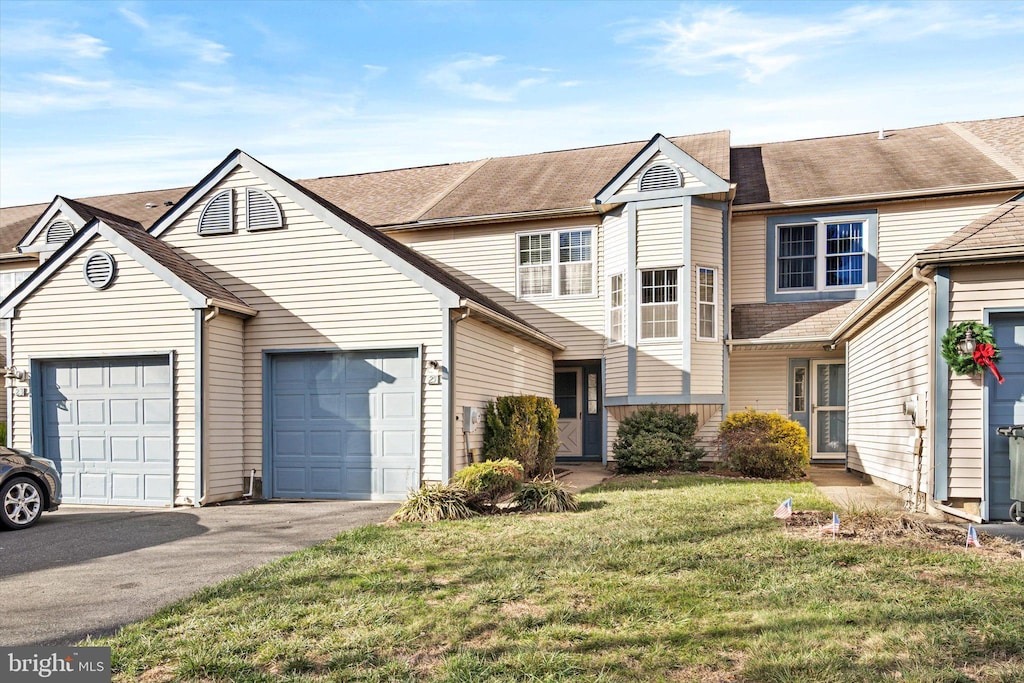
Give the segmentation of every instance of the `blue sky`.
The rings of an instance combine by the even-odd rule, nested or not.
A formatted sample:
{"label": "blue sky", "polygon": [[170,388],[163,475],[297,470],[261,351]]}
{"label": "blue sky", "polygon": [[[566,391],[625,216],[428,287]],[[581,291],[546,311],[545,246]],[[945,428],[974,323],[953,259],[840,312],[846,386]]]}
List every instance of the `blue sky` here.
{"label": "blue sky", "polygon": [[646,139],[658,131],[670,136],[730,128],[734,145],[1024,114],[1024,2],[919,3],[417,2],[0,2],[0,206],[47,201],[57,194],[78,197],[194,184],[236,146],[293,178],[307,178]]}

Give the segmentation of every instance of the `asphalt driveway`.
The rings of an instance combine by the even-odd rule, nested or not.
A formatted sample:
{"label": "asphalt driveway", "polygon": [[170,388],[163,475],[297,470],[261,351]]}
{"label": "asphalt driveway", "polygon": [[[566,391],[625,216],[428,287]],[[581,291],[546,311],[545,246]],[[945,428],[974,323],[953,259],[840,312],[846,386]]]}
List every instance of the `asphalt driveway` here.
{"label": "asphalt driveway", "polygon": [[344,501],[278,501],[167,510],[66,506],[56,513],[44,514],[35,528],[13,532],[0,531],[0,617],[0,646],[71,645],[90,635],[109,634],[124,624],[147,617],[162,607],[205,587],[264,563],[331,538],[346,530],[385,520],[397,504]]}

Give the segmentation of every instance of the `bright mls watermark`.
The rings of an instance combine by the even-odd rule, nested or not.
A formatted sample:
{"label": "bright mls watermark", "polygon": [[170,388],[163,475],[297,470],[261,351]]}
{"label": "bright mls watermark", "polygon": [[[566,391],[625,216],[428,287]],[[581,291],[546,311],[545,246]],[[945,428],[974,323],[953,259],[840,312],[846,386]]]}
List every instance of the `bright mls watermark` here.
{"label": "bright mls watermark", "polygon": [[111,683],[111,651],[109,647],[54,648],[50,647],[16,647],[12,648],[0,647],[0,681],[7,683],[37,682],[42,680],[57,682],[92,683]]}

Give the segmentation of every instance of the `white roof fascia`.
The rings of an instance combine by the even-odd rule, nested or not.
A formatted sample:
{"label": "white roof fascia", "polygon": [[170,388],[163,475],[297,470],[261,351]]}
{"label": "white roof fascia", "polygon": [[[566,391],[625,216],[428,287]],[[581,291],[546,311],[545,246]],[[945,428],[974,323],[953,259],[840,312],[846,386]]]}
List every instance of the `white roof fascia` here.
{"label": "white roof fascia", "polygon": [[86,221],[82,216],[68,205],[64,198],[57,195],[47,208],[17,245],[19,249],[34,243],[45,228],[58,213],[62,214],[74,224],[78,231],[85,227]]}
{"label": "white roof fascia", "polygon": [[645,166],[660,152],[682,168],[696,177],[708,187],[700,191],[703,193],[729,192],[729,183],[723,179],[659,133],[635,156],[633,160],[616,175],[595,197],[596,202],[603,203],[615,200],[615,196],[629,180]]}
{"label": "white roof fascia", "polygon": [[53,257],[40,266],[0,304],[0,318],[12,318],[17,306],[76,254],[93,236],[97,234],[96,223],[83,228],[70,240],[64,244],[62,249]]}
{"label": "white roof fascia", "polygon": [[563,351],[567,348],[561,343],[545,334],[525,326],[474,301],[467,299],[462,299],[460,303],[470,314],[476,314],[480,317],[488,319],[492,324],[520,337],[525,337],[553,351]]}

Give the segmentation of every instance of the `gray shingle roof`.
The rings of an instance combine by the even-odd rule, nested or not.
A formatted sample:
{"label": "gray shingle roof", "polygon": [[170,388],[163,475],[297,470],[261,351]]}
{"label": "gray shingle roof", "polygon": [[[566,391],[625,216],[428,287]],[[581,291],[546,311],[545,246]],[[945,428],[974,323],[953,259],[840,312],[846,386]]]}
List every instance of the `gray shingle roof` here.
{"label": "gray shingle roof", "polygon": [[946,254],[983,248],[1012,247],[1024,247],[1024,204],[1020,201],[1012,201],[999,206],[952,235],[925,250],[927,252],[942,252]]}
{"label": "gray shingle roof", "polygon": [[783,341],[788,339],[809,338],[827,338],[833,329],[859,305],[860,301],[823,301],[757,304],[737,304],[732,307],[732,338],[738,340],[762,339]]}

